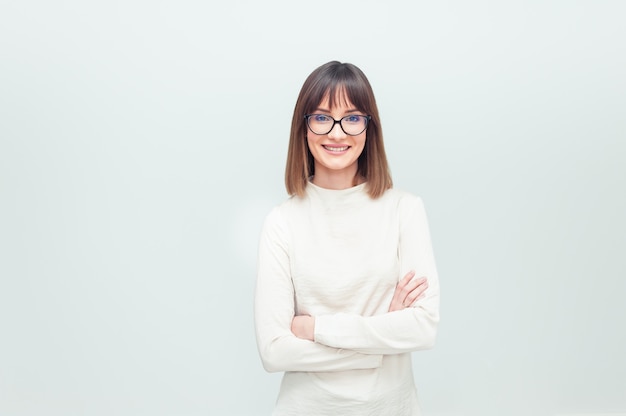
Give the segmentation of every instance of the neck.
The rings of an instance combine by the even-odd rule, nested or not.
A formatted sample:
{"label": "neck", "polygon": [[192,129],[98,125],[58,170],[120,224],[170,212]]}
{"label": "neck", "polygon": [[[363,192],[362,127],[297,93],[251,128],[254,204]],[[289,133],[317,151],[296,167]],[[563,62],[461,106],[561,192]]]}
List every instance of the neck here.
{"label": "neck", "polygon": [[330,171],[326,169],[319,169],[316,166],[315,174],[312,180],[312,183],[322,188],[337,190],[347,189],[365,182],[365,178],[357,174],[356,165],[353,169],[349,169],[338,171]]}

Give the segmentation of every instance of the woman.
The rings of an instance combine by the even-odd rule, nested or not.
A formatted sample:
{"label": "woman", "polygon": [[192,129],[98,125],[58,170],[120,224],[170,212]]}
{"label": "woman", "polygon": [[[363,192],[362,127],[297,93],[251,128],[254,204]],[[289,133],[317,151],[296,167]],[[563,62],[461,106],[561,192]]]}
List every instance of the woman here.
{"label": "woman", "polygon": [[293,115],[286,171],[286,188],[291,197],[268,213],[260,238],[255,309],[257,342],[264,368],[269,372],[285,371],[273,415],[383,415],[398,416],[419,414],[410,352],[433,347],[439,315],[439,285],[424,208],[420,198],[393,188],[385,154],[379,115],[371,86],[362,71],[352,64],[333,61],[319,67],[308,76],[300,92]]}

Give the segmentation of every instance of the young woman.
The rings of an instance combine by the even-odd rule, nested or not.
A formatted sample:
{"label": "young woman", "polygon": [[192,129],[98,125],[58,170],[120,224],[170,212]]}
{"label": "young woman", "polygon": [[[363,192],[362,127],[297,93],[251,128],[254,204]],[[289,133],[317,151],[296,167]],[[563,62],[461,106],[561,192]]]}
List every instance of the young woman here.
{"label": "young woman", "polygon": [[420,198],[393,188],[385,153],[379,115],[372,89],[365,75],[355,65],[333,61],[314,70],[305,81],[297,100],[292,122],[286,170],[286,188],[291,197],[273,209],[266,218],[260,239],[255,307],[255,319],[258,348],[265,369],[270,372],[285,371],[273,415],[355,415],[398,416],[419,414],[410,352],[433,347],[439,316],[439,285],[424,208]]}

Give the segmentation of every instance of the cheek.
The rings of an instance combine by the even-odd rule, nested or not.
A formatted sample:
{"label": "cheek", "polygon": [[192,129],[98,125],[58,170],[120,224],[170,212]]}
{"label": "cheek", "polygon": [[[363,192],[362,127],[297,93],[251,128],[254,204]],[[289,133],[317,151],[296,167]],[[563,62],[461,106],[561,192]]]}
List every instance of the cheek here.
{"label": "cheek", "polygon": [[309,152],[313,152],[314,147],[314,141],[307,137],[306,143],[307,141],[307,147],[309,151]]}
{"label": "cheek", "polygon": [[362,149],[365,149],[366,140],[364,136],[363,138],[358,140],[357,142],[357,146]]}

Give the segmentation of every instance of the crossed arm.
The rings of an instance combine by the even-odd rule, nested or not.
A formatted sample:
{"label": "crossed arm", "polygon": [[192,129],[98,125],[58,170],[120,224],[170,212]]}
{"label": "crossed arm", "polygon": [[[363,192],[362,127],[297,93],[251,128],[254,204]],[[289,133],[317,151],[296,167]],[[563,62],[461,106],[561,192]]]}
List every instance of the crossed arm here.
{"label": "crossed arm", "polygon": [[[416,301],[425,297],[425,292],[428,287],[428,282],[425,276],[415,278],[415,271],[411,270],[397,284],[389,307],[388,312],[392,312],[402,310],[406,308],[413,307]],[[293,318],[291,325],[291,330],[294,335],[299,338],[311,341],[315,341],[315,317],[308,315],[298,315]]]}
{"label": "crossed arm", "polygon": [[338,314],[318,316],[294,316],[294,290],[290,275],[286,228],[277,209],[271,213],[265,223],[259,247],[259,257],[255,307],[255,315],[258,345],[263,364],[267,371],[339,371],[357,369],[378,368],[381,364],[383,355],[395,354],[429,348],[433,346],[438,321],[439,287],[425,214],[421,202],[417,197],[404,202],[405,219],[401,226],[399,249],[400,270],[410,270],[397,284],[387,313],[367,317],[350,314]]}

